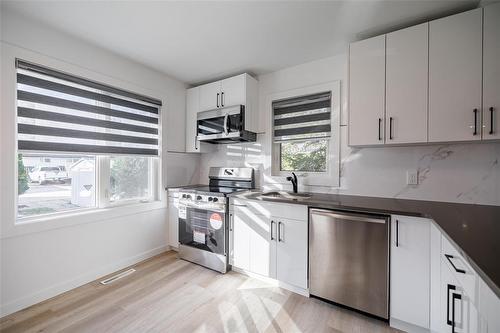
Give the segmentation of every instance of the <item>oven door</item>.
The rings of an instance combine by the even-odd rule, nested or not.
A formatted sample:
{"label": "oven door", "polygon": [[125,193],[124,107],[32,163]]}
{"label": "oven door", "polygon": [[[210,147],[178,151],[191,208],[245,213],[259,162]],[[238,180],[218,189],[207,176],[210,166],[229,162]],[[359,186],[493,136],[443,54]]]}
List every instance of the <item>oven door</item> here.
{"label": "oven door", "polygon": [[202,209],[190,206],[183,206],[179,213],[179,243],[183,245],[192,247],[221,255],[225,255],[226,251],[225,244],[226,215],[224,211]]}
{"label": "oven door", "polygon": [[197,118],[197,136],[200,141],[217,139],[231,136],[233,134],[238,133],[244,129],[244,105],[237,105],[235,106],[202,112],[198,113]]}

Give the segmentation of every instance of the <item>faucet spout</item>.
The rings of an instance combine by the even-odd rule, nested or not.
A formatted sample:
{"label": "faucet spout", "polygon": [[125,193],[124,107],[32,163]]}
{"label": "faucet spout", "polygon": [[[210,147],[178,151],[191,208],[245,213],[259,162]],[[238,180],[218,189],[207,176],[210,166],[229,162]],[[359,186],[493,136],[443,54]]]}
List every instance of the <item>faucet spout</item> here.
{"label": "faucet spout", "polygon": [[293,177],[291,176],[286,177],[287,181],[291,181],[293,189],[293,193],[298,193],[298,180],[296,175],[293,171],[292,173]]}

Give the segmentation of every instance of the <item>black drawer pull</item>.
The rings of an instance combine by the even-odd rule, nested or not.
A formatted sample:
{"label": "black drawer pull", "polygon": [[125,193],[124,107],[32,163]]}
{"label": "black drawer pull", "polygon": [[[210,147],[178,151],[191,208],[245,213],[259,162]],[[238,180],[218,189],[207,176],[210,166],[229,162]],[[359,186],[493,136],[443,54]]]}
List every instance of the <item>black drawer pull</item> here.
{"label": "black drawer pull", "polygon": [[455,258],[454,257],[454,256],[447,254],[445,254],[445,256],[451,265],[455,270],[458,273],[466,274],[466,271],[462,269],[456,267],[453,263],[451,259]]}
{"label": "black drawer pull", "polygon": [[447,304],[446,317],[447,323],[448,325],[452,325],[452,320],[449,319],[449,300],[450,290],[456,290],[456,287],[454,285],[448,284],[447,287]]}

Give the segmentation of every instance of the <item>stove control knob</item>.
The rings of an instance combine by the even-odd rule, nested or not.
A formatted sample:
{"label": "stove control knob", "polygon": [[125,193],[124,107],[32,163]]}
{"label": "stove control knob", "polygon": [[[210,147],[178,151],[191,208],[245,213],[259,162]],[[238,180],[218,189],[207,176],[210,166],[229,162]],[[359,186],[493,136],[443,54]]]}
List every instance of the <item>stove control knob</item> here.
{"label": "stove control knob", "polygon": [[208,196],[208,200],[209,202],[213,200],[215,198],[209,197]]}
{"label": "stove control knob", "polygon": [[213,200],[213,202],[217,202],[218,200],[218,198],[214,197]]}
{"label": "stove control knob", "polygon": [[182,198],[186,198],[187,197],[186,194],[182,194]]}
{"label": "stove control knob", "polygon": [[202,198],[199,194],[196,198],[196,200],[202,200]]}
{"label": "stove control knob", "polygon": [[187,195],[187,199],[191,199],[191,195]]}

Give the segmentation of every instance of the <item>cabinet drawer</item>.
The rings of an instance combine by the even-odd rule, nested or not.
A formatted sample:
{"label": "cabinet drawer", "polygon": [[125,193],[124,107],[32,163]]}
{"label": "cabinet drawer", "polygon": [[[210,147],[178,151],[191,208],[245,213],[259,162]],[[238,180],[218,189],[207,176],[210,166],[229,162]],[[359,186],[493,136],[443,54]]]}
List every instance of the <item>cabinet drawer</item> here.
{"label": "cabinet drawer", "polygon": [[477,305],[478,285],[478,277],[475,271],[470,266],[465,259],[443,234],[442,239],[442,259],[446,264],[454,277],[456,279],[470,299],[473,304]]}
{"label": "cabinet drawer", "polygon": [[265,202],[254,200],[231,199],[231,209],[242,208],[246,211],[256,215],[261,215],[266,217],[271,218],[271,216],[284,218],[296,220],[308,220],[308,210],[307,206],[303,205],[290,204],[276,203]]}

